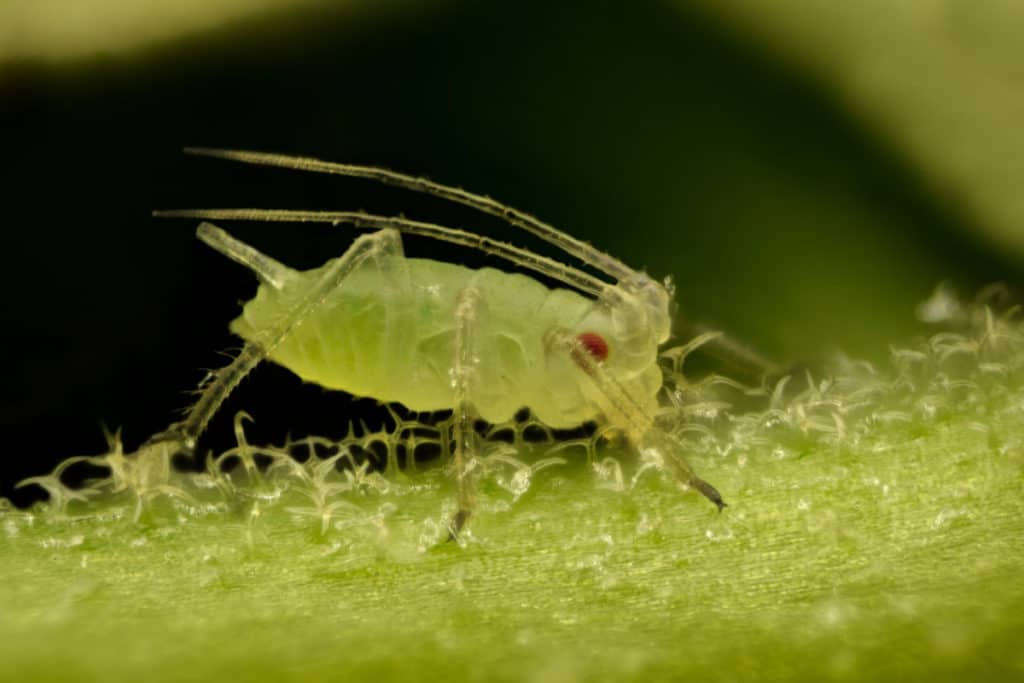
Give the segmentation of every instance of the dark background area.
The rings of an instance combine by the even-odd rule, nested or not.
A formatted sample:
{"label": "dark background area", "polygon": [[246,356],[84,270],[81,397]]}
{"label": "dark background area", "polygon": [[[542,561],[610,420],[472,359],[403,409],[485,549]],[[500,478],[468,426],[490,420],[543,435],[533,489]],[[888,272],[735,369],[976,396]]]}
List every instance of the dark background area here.
{"label": "dark background area", "polygon": [[[656,276],[675,277],[683,317],[716,325],[781,363],[815,363],[838,351],[883,362],[891,345],[921,333],[913,309],[944,278],[968,292],[994,280],[1020,278],[1019,267],[974,240],[972,226],[941,198],[925,193],[916,174],[810,82],[700,16],[648,3],[463,3],[361,14],[313,8],[251,20],[142,51],[63,63],[25,62],[0,65],[0,172],[4,389],[0,449],[0,495],[24,504],[38,492],[11,488],[21,478],[45,472],[67,456],[103,452],[102,424],[122,428],[130,450],[170,422],[206,369],[226,363],[220,352],[238,346],[226,326],[256,287],[252,275],[194,240],[195,221],[153,220],[152,209],[228,206],[357,210],[414,217],[483,232],[552,254],[551,250],[487,217],[432,199],[364,182],[184,157],[183,145],[250,148],[386,166],[485,193],[528,211]],[[352,417],[375,409],[304,383],[278,367],[259,368],[215,420],[200,449],[231,445],[231,416],[243,407],[254,416],[251,441],[281,441],[287,433],[341,435]],[[293,267],[312,267],[345,250],[352,234],[317,226],[236,224],[231,232]],[[502,265],[458,249],[408,240],[406,253],[475,264]]]}

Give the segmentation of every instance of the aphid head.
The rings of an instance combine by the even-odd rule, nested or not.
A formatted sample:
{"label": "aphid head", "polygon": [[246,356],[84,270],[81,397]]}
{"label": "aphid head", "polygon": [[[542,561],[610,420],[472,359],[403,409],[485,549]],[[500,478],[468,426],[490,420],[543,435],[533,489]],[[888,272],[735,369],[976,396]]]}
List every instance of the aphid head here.
{"label": "aphid head", "polygon": [[623,280],[615,287],[607,289],[601,297],[609,307],[616,336],[637,341],[637,337],[645,337],[657,346],[665,342],[671,334],[671,313],[674,297],[674,288],[669,278],[663,285],[642,272],[636,272]]}
{"label": "aphid head", "polygon": [[669,337],[671,322],[670,312],[673,299],[670,283],[661,284],[642,273],[636,273],[618,284],[606,286],[599,297],[593,313],[582,320],[574,331],[578,342],[597,361],[601,363],[620,380],[627,381],[642,373],[649,373],[656,362],[658,347]]}
{"label": "aphid head", "polygon": [[[640,438],[633,411],[637,409],[650,415],[657,410],[657,396],[664,379],[657,359],[659,347],[668,337],[670,328],[671,289],[642,274],[636,274],[618,284],[605,287],[592,311],[567,331],[575,343],[574,364],[588,372],[596,362],[604,378],[597,382],[580,384],[586,401],[603,413],[610,426],[620,427],[632,438]],[[630,407],[624,410],[620,400],[614,400],[607,394],[608,386],[598,386],[608,381],[628,397],[625,401]],[[567,374],[566,386],[574,384]],[[560,367],[557,360],[550,369]]]}

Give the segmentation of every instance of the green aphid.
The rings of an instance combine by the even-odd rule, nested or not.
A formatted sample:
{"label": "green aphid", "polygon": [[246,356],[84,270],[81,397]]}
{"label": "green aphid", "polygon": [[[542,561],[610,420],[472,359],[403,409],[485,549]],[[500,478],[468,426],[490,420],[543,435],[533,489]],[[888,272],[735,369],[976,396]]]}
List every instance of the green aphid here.
{"label": "green aphid", "polygon": [[[296,271],[259,252],[208,222],[199,225],[196,236],[213,248],[254,271],[262,284],[230,328],[247,342],[234,362],[213,374],[184,418],[151,439],[149,444],[170,442],[189,451],[225,398],[251,369],[268,357],[306,381],[422,411],[453,409],[458,509],[449,528],[454,539],[472,512],[474,498],[468,473],[476,456],[473,426],[475,418],[501,424],[525,407],[551,428],[570,428],[589,421],[624,435],[634,448],[660,458],[682,483],[698,490],[720,508],[726,506],[716,489],[696,475],[681,454],[682,446],[653,423],[664,378],[658,362],[659,347],[669,339],[674,296],[670,287],[531,216],[480,195],[384,169],[264,153],[203,148],[187,152],[246,163],[366,178],[451,200],[494,215],[550,243],[606,276],[602,279],[558,261],[466,231],[412,220],[364,213],[249,209],[200,209],[155,212],[157,216],[226,220],[310,222],[375,229],[357,238],[345,253],[312,270]],[[489,268],[473,269],[445,262],[403,256],[401,233],[420,235],[475,248],[566,285],[551,289],[530,277]]]}

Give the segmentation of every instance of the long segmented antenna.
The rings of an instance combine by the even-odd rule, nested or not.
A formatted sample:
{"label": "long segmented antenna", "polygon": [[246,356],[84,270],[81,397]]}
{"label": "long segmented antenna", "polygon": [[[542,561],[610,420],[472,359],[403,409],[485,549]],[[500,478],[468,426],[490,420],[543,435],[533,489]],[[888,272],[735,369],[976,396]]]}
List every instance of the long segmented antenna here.
{"label": "long segmented antenna", "polygon": [[235,150],[199,147],[185,147],[185,154],[216,158],[250,164],[285,168],[295,170],[363,178],[439,197],[499,217],[511,225],[525,230],[617,280],[623,280],[635,274],[634,270],[616,258],[555,228],[531,215],[508,206],[488,197],[426,179],[376,167],[330,162],[313,158],[244,150]]}
{"label": "long segmented antenna", "polygon": [[424,236],[476,249],[486,254],[498,256],[518,265],[549,277],[597,298],[609,284],[589,274],[523,248],[497,241],[490,238],[466,231],[400,217],[391,217],[355,212],[348,212],[254,209],[238,209],[191,209],[154,211],[153,216],[164,218],[193,218],[207,220],[231,220],[276,222],[346,224],[361,228],[383,229],[392,228],[404,233]]}

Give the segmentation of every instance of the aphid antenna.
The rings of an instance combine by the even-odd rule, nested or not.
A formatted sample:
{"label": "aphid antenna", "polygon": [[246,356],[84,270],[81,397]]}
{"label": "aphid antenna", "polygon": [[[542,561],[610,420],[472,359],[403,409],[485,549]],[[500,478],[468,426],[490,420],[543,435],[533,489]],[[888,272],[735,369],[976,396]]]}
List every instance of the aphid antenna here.
{"label": "aphid antenna", "polygon": [[[346,224],[359,228],[381,229],[392,228],[406,234],[418,235],[475,249],[487,254],[497,256],[515,264],[551,278],[596,298],[602,294],[609,284],[585,272],[528,250],[467,231],[395,216],[382,216],[357,212],[315,211],[239,208],[235,209],[190,209],[154,211],[153,216],[161,218],[192,218],[204,220],[225,220],[296,223]],[[197,231],[201,239],[234,260],[252,268],[263,277],[287,277],[287,267],[262,254],[233,238],[221,229],[204,222]],[[270,272],[263,274],[242,248],[252,251],[263,259],[258,267],[268,267]],[[282,275],[274,275],[275,268],[286,269]]]}
{"label": "aphid antenna", "polygon": [[318,173],[363,178],[381,183],[431,195],[498,217],[513,226],[522,229],[555,246],[586,264],[617,280],[623,280],[639,274],[620,260],[548,224],[529,214],[513,208],[489,197],[419,177],[376,167],[332,162],[312,158],[254,151],[199,147],[185,147],[184,152],[190,155],[215,158],[255,165],[269,166]]}

